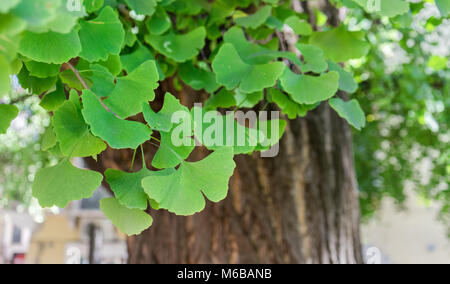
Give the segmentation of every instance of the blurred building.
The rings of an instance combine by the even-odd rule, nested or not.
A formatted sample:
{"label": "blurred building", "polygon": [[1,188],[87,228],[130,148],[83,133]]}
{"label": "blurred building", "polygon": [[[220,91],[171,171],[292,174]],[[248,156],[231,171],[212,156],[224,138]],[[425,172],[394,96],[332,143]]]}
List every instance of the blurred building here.
{"label": "blurred building", "polygon": [[112,224],[99,209],[99,200],[107,195],[103,190],[97,190],[92,198],[74,202],[67,208],[57,215],[51,214],[46,215],[45,221],[41,224],[36,223],[29,214],[4,211],[0,211],[0,243],[1,263],[59,264],[63,263],[80,264],[93,263],[97,264],[114,263],[127,263],[127,250],[125,237],[117,231]]}
{"label": "blurred building", "polygon": [[367,224],[363,224],[362,229],[363,240],[366,250],[366,259],[373,264],[381,263],[396,264],[450,264],[450,239],[447,233],[448,227],[437,218],[441,206],[435,202],[428,202],[421,199],[415,192],[409,192],[407,201],[405,205],[406,209],[400,210],[398,205],[390,198],[384,198],[382,207],[376,214],[375,218]]}

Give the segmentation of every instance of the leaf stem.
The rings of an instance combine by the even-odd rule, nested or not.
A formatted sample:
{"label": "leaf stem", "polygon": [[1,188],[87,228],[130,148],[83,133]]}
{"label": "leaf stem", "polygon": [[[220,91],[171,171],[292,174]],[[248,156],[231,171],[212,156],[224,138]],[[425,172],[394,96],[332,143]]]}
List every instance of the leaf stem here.
{"label": "leaf stem", "polygon": [[129,172],[130,171],[131,173],[134,167],[134,164],[137,152],[137,148],[133,150],[135,151],[134,152],[130,168]]}
{"label": "leaf stem", "polygon": [[102,100],[90,89],[80,74],[80,73],[71,63],[67,62],[63,64],[65,65],[73,72],[84,88],[92,92],[97,98],[105,110],[106,110],[111,113],[117,118],[122,119],[121,117],[116,114],[104,104]]}

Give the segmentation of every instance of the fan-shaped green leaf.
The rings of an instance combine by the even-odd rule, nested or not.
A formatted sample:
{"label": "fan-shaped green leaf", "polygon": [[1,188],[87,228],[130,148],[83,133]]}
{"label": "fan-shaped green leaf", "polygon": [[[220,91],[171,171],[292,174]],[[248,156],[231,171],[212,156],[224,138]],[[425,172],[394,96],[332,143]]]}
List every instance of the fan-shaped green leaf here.
{"label": "fan-shaped green leaf", "polygon": [[19,17],[24,20],[28,23],[29,28],[34,29],[39,28],[43,26],[48,23],[56,17],[57,11],[62,4],[62,0],[35,0],[31,1],[23,0],[15,6],[15,7],[12,11],[13,14]]}
{"label": "fan-shaped green leaf", "polygon": [[319,77],[317,77],[306,75],[298,75],[287,69],[280,80],[284,90],[289,93],[294,101],[301,104],[314,104],[328,99],[334,96],[338,90],[339,82],[339,74],[334,71],[325,74]]}
{"label": "fan-shaped green leaf", "polygon": [[[174,144],[173,139],[173,132],[172,129],[169,133],[161,132],[161,143],[159,148],[154,157],[152,162],[152,166],[158,169],[172,168],[177,166],[186,159],[187,159],[194,149],[195,145],[194,140],[188,138],[190,142],[188,145],[183,145],[183,144],[179,146]],[[180,136],[180,142],[184,137]]]}
{"label": "fan-shaped green leaf", "polygon": [[84,0],[83,3],[84,6],[87,12],[90,13],[94,12],[102,8],[104,4],[104,0]]}
{"label": "fan-shaped green leaf", "polygon": [[189,112],[187,108],[180,103],[179,100],[169,93],[165,93],[164,104],[160,112],[156,113],[152,110],[148,103],[143,103],[143,111],[144,117],[150,127],[154,130],[165,132],[169,132],[172,128],[173,125],[172,120],[172,115],[176,112],[180,111],[184,111]]}
{"label": "fan-shaped green leaf", "polygon": [[197,68],[193,66],[192,62],[186,62],[186,63],[179,65],[179,75],[183,82],[190,86],[195,90],[205,89],[208,93],[212,93],[216,91],[220,86],[216,81],[216,77],[214,73],[209,70],[209,67],[205,66],[202,68]]}
{"label": "fan-shaped green leaf", "polygon": [[60,70],[61,66],[62,65],[56,64],[49,64],[40,62],[32,61],[24,61],[25,65],[28,70],[30,75],[39,78],[44,78],[53,77],[57,76]]}
{"label": "fan-shaped green leaf", "polygon": [[320,73],[324,72],[328,69],[328,65],[323,52],[319,47],[311,45],[303,44],[298,44],[297,46],[304,58],[305,64],[301,65],[300,68],[303,73],[313,72]]}
{"label": "fan-shaped green leaf", "polygon": [[81,28],[79,33],[82,49],[80,56],[91,62],[102,60],[107,60],[110,54],[117,55],[120,53],[125,37],[125,33],[122,24],[119,19],[117,14],[110,6],[106,6],[101,12],[98,17],[92,20],[81,21],[80,24]]}
{"label": "fan-shaped green leaf", "polygon": [[67,34],[61,34],[53,32],[41,33],[39,34],[26,31],[23,37],[18,50],[21,54],[35,61],[46,63],[61,64],[69,61],[69,60],[78,56],[81,50],[81,46],[77,31],[73,30]]}
{"label": "fan-shaped green leaf", "polygon": [[155,12],[155,8],[159,0],[125,0],[129,7],[137,13],[135,14],[142,15],[151,15]]}
{"label": "fan-shaped green leaf", "polygon": [[148,206],[148,198],[142,186],[142,179],[149,176],[150,172],[146,167],[140,171],[135,173],[131,173],[123,172],[118,170],[110,169],[105,170],[105,176],[106,180],[110,186],[120,204],[130,209],[137,209],[146,210]]}
{"label": "fan-shaped green leaf", "polygon": [[358,84],[356,83],[352,74],[348,72],[338,64],[335,63],[331,61],[328,62],[330,72],[331,71],[335,71],[339,73],[339,89],[346,92],[351,94],[355,92],[358,88]]}
{"label": "fan-shaped green leaf", "polygon": [[247,28],[250,28],[255,29],[259,27],[265,23],[271,14],[272,8],[271,6],[264,6],[255,13],[251,15],[247,15],[244,13],[241,14],[237,13],[237,17],[235,13],[234,19],[235,23],[240,26]]}
{"label": "fan-shaped green leaf", "polygon": [[160,36],[156,35],[148,35],[144,38],[149,44],[159,52],[168,57],[176,61],[181,63],[193,58],[199,54],[200,50],[204,47],[206,35],[206,31],[204,27],[200,27],[192,31],[187,34],[181,35],[177,35],[173,33],[170,33],[167,35]]}
{"label": "fan-shaped green leaf", "polygon": [[137,68],[127,76],[117,79],[116,89],[109,95],[105,101],[105,103],[113,112],[122,117],[125,118],[136,114],[142,112],[142,103],[145,102],[152,101],[155,97],[154,91],[158,86],[159,75],[156,66],[155,61],[151,60],[144,63]]}
{"label": "fan-shaped green leaf", "polygon": [[268,101],[275,103],[279,106],[282,111],[282,113],[287,115],[289,119],[294,119],[298,116],[301,117],[305,117],[309,110],[315,109],[316,105],[311,105],[299,104],[292,100],[290,97],[279,90],[274,88],[269,89]]}
{"label": "fan-shaped green leaf", "polygon": [[291,16],[285,20],[285,24],[292,28],[295,34],[304,36],[308,36],[312,34],[313,30],[309,23],[303,20],[296,16]]}
{"label": "fan-shaped green leaf", "polygon": [[66,96],[63,84],[61,82],[57,82],[55,91],[45,94],[41,100],[40,105],[42,107],[48,111],[54,111],[66,101]]}
{"label": "fan-shaped green leaf", "polygon": [[346,30],[344,26],[341,26],[328,31],[317,32],[312,35],[309,43],[320,47],[328,58],[336,62],[344,62],[348,60],[360,58],[366,55],[370,49],[370,45],[365,41],[361,39],[361,34],[358,32],[350,32]]}
{"label": "fan-shaped green leaf", "polygon": [[39,203],[43,207],[49,207],[56,206],[63,208],[67,206],[69,202],[91,197],[93,193],[101,184],[103,177],[100,173],[94,171],[84,170],[74,167],[67,159],[55,166],[50,168],[40,169],[36,174],[32,188],[32,196],[38,199]]}
{"label": "fan-shaped green leaf", "polygon": [[178,215],[192,215],[203,210],[205,206],[205,201],[204,196],[214,202],[218,202],[224,199],[228,193],[229,180],[233,173],[236,165],[233,160],[233,150],[230,148],[225,148],[215,152],[203,160],[195,163],[183,162],[178,170],[169,169],[159,172],[154,172],[148,177],[143,179],[142,184],[146,193],[159,204],[160,208],[166,209]]}
{"label": "fan-shaped green leaf", "polygon": [[338,98],[334,98],[329,101],[330,106],[339,114],[339,116],[343,118],[348,121],[348,123],[360,131],[364,126],[365,128],[366,120],[365,115],[363,110],[362,110],[358,101],[354,99],[350,101],[346,102]]}
{"label": "fan-shaped green leaf", "polygon": [[206,101],[205,105],[205,109],[209,109],[214,110],[220,108],[227,108],[238,105],[234,96],[234,93],[225,89],[221,89],[217,94],[212,94],[210,98]]}
{"label": "fan-shaped green leaf", "polygon": [[150,32],[151,33],[155,35],[160,35],[164,33],[168,30],[169,30],[172,25],[171,19],[170,18],[166,11],[162,7],[158,6],[155,12],[152,16],[146,23],[146,25]]}
{"label": "fan-shaped green leaf", "polygon": [[130,209],[120,204],[118,200],[114,198],[107,199],[102,199],[100,202],[100,207],[102,211],[109,220],[123,233],[130,236],[140,234],[151,226],[153,221],[152,217],[143,211],[136,209]]}
{"label": "fan-shaped green leaf", "polygon": [[247,93],[252,93],[260,91],[266,88],[274,86],[276,82],[283,72],[285,68],[284,63],[279,62],[257,65],[250,65],[243,62],[236,50],[232,44],[227,43],[222,46],[213,62],[212,66],[217,78],[217,82],[223,85],[230,90],[239,86],[240,91]]}
{"label": "fan-shaped green leaf", "polygon": [[70,99],[66,102],[54,112],[54,116],[52,118],[53,127],[58,141],[60,145],[62,154],[66,156],[77,157],[84,157],[95,156],[105,150],[106,146],[104,142],[90,133],[88,126],[85,122],[81,112],[81,104],[78,95],[74,90],[71,93]]}
{"label": "fan-shaped green leaf", "polygon": [[128,121],[120,119],[114,116],[115,115],[104,108],[97,97],[89,90],[83,91],[82,99],[84,107],[82,113],[87,123],[91,126],[91,130],[94,135],[100,137],[109,144],[112,148],[119,149],[123,149],[128,148],[135,149],[140,145],[149,140],[151,136],[151,130],[146,125],[133,121]]}
{"label": "fan-shaped green leaf", "polygon": [[16,118],[19,112],[19,111],[16,106],[12,105],[8,105],[0,104],[0,134],[5,134],[10,126],[11,122]]}

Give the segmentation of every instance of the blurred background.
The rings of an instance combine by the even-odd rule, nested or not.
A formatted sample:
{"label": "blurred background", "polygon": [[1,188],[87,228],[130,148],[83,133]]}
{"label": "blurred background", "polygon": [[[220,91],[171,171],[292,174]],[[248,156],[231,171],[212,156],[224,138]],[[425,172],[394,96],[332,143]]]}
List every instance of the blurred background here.
{"label": "blurred background", "polygon": [[[346,24],[355,30],[364,30],[372,46],[378,47],[363,59],[351,61],[351,66],[360,87],[356,95],[367,115],[368,126],[360,132],[354,132],[355,157],[360,188],[363,244],[368,263],[450,263],[450,191],[449,187],[450,165],[450,137],[449,88],[450,24],[448,20],[442,19],[434,5],[425,4],[415,16],[407,14],[377,26],[356,11],[347,17]],[[42,209],[31,196],[31,184],[38,169],[56,164],[59,158],[46,151],[46,145],[51,145],[46,130],[49,123],[49,116],[39,105],[39,99],[20,87],[15,77],[15,90],[11,97],[2,99],[1,103],[15,103],[20,109],[20,115],[13,123],[7,134],[0,137],[0,263],[127,263],[127,241],[103,215],[99,209],[98,201],[109,194],[101,187],[90,199],[74,202],[64,210],[58,208]],[[83,168],[83,160],[75,160],[76,165]]]}

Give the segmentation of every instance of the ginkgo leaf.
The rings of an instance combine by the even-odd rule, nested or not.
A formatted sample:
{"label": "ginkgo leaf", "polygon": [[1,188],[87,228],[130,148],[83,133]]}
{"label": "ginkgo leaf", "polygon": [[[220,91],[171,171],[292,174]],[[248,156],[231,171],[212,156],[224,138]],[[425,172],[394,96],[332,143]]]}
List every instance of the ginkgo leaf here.
{"label": "ginkgo leaf", "polygon": [[330,72],[331,71],[335,71],[339,73],[339,89],[346,92],[351,94],[356,92],[358,88],[358,84],[356,83],[354,78],[352,74],[347,71],[342,67],[338,64],[335,63],[331,61],[328,62]]}
{"label": "ginkgo leaf", "polygon": [[168,132],[171,130],[173,125],[172,120],[172,115],[179,111],[189,112],[188,108],[181,104],[179,100],[169,93],[165,93],[164,103],[162,109],[156,114],[147,103],[144,104],[143,109],[144,118],[152,129],[157,131]]}
{"label": "ginkgo leaf", "polygon": [[73,9],[75,10],[70,10],[66,7],[68,3],[62,3],[58,8],[52,20],[47,23],[43,26],[38,28],[33,28],[33,32],[44,32],[51,31],[64,34],[70,33],[77,23],[79,18],[86,16],[85,12],[81,9],[79,10]]}
{"label": "ginkgo leaf", "polygon": [[389,17],[393,17],[407,13],[409,10],[409,3],[404,0],[375,0],[377,1],[371,0],[352,0],[365,9],[368,13],[376,13],[382,16]]}
{"label": "ginkgo leaf", "polygon": [[138,235],[148,228],[152,225],[153,221],[152,217],[143,211],[138,209],[130,209],[120,204],[118,200],[114,198],[109,198],[100,200],[100,209],[111,222],[123,233],[129,236],[134,235]]}
{"label": "ginkgo leaf", "polygon": [[234,93],[225,89],[221,89],[217,94],[212,94],[210,98],[206,101],[205,105],[205,109],[212,109],[214,110],[218,108],[227,108],[238,105],[234,96]]}
{"label": "ginkgo leaf", "polygon": [[118,76],[122,71],[123,70],[120,56],[118,55],[113,55],[111,54],[106,61],[100,61],[96,63],[108,69],[111,74],[115,76]]}
{"label": "ginkgo leaf", "polygon": [[252,93],[260,91],[266,88],[274,86],[279,77],[283,74],[285,67],[284,63],[280,62],[276,62],[258,65],[250,65],[243,62],[236,50],[232,44],[227,43],[222,46],[214,60],[212,66],[217,78],[217,82],[223,85],[230,90],[239,86],[240,90],[245,93]]}
{"label": "ginkgo leaf", "polygon": [[146,193],[159,204],[160,208],[165,209],[176,214],[185,216],[192,215],[203,210],[205,206],[205,197],[214,202],[218,202],[222,200],[226,197],[228,192],[229,180],[233,173],[236,165],[233,159],[234,154],[232,148],[224,148],[213,153],[201,161],[192,163],[188,162],[183,162],[178,170],[170,169],[159,172],[152,172],[150,176],[143,179],[142,184]]}
{"label": "ginkgo leaf", "polygon": [[39,33],[39,34],[28,31],[24,34],[18,50],[21,54],[35,61],[47,63],[60,64],[67,62],[71,59],[77,57],[81,51],[81,46],[77,31],[73,30],[67,34],[54,33],[56,32]]}
{"label": "ginkgo leaf", "polygon": [[179,68],[178,73],[183,82],[190,86],[195,90],[200,90],[205,89],[208,93],[212,93],[219,89],[220,85],[216,81],[215,74],[209,70],[209,68],[205,66],[202,68],[197,68],[193,66],[192,62],[185,62],[187,63],[180,64],[178,68]]}
{"label": "ginkgo leaf", "polygon": [[290,27],[291,27],[295,34],[300,35],[307,36],[311,35],[313,31],[312,28],[309,23],[303,20],[296,16],[292,16],[288,18],[287,18],[284,23]]}
{"label": "ginkgo leaf", "polygon": [[10,66],[8,61],[1,54],[0,57],[0,98],[5,95],[9,93],[11,89],[10,72]]}
{"label": "ginkgo leaf", "polygon": [[125,37],[125,33],[122,24],[119,19],[117,14],[110,6],[106,6],[101,12],[97,18],[80,22],[80,29],[79,33],[82,49],[80,56],[85,59],[91,62],[102,60],[107,60],[110,54],[119,55]]}
{"label": "ginkgo leaf", "polygon": [[[181,162],[188,158],[194,149],[195,148],[195,144],[193,139],[189,138],[190,143],[186,145],[183,144],[179,146],[174,144],[173,137],[173,133],[171,130],[169,133],[161,132],[161,144],[152,161],[152,166],[158,169],[162,169],[171,168],[178,166]],[[180,142],[184,138],[180,133]]]}
{"label": "ginkgo leaf", "polygon": [[115,81],[116,78],[113,76],[107,68],[99,64],[94,64],[90,66],[90,70],[92,73],[90,77],[89,77],[93,84],[92,83],[91,91],[95,94],[101,97],[106,97],[110,95],[114,90],[116,88]]}
{"label": "ginkgo leaf", "polygon": [[171,19],[170,18],[166,11],[162,7],[158,6],[155,12],[152,16],[146,23],[146,25],[150,32],[151,33],[155,35],[160,35],[164,33],[168,30],[169,30],[172,25]]}
{"label": "ginkgo leaf", "polygon": [[354,99],[347,102],[343,101],[343,100],[338,98],[334,98],[329,101],[330,106],[338,113],[338,115],[348,121],[348,123],[357,129],[360,130],[365,127],[366,123],[365,112],[362,110],[358,101]]}
{"label": "ginkgo leaf", "polygon": [[13,105],[8,105],[0,104],[0,134],[5,134],[7,131],[11,123],[17,116],[19,112],[19,111],[17,107]]}
{"label": "ginkgo leaf", "polygon": [[155,60],[155,58],[153,54],[144,46],[140,43],[139,42],[137,49],[133,52],[129,54],[123,55],[121,57],[121,61],[124,69],[129,73],[133,71],[138,67],[144,62],[150,60]]}
{"label": "ginkgo leaf", "polygon": [[181,63],[191,59],[199,54],[200,50],[205,46],[206,31],[204,27],[200,27],[186,34],[181,35],[177,35],[173,33],[168,33],[170,34],[160,36],[151,34],[146,36],[145,39],[151,46],[159,52],[177,62]]}
{"label": "ginkgo leaf", "polygon": [[48,168],[40,169],[36,174],[32,188],[32,196],[38,199],[39,203],[42,207],[49,207],[56,206],[63,208],[67,206],[69,202],[91,197],[94,191],[100,187],[103,177],[100,173],[88,170],[84,170],[74,167],[68,159],[55,166]]}
{"label": "ginkgo leaf", "polygon": [[129,7],[137,13],[135,14],[142,15],[151,15],[155,12],[155,8],[157,4],[160,0],[125,0]]}
{"label": "ginkgo leaf", "polygon": [[118,78],[116,86],[112,93],[108,95],[105,104],[115,113],[121,117],[126,118],[136,114],[142,112],[142,103],[154,100],[155,96],[154,90],[158,87],[159,74],[154,61],[146,61],[127,76]]}
{"label": "ginkgo leaf", "polygon": [[254,43],[248,41],[244,32],[241,28],[237,27],[233,27],[224,34],[223,38],[226,43],[231,43],[234,47],[243,61],[248,64],[265,64],[270,62],[279,58],[284,58],[288,59],[297,65],[301,65],[301,62],[295,53],[290,52],[274,51]]}
{"label": "ginkgo leaf", "polygon": [[305,62],[305,64],[301,65],[300,68],[303,73],[313,72],[316,73],[323,73],[328,69],[328,65],[323,52],[319,47],[311,45],[303,44],[298,44],[297,46],[300,51],[301,52]]}
{"label": "ginkgo leaf", "polygon": [[141,183],[143,178],[149,176],[150,172],[146,167],[140,171],[135,173],[129,173],[113,169],[107,169],[105,172],[105,177],[119,203],[124,206],[131,209],[137,209],[146,210],[148,206],[148,198],[143,188]]}
{"label": "ginkgo leaf", "polygon": [[282,113],[287,115],[289,119],[295,119],[297,116],[302,117],[306,116],[309,110],[313,109],[318,105],[311,105],[299,104],[292,100],[290,97],[279,90],[274,88],[268,90],[268,101],[275,103],[279,106],[282,111]]}
{"label": "ginkgo leaf", "polygon": [[23,37],[23,33],[21,33],[13,35],[3,34],[0,37],[0,56],[3,56],[6,60],[10,62],[16,59],[17,55],[17,52],[19,48],[19,45]]}
{"label": "ginkgo leaf", "polygon": [[247,28],[250,28],[255,29],[259,27],[265,23],[271,14],[272,8],[271,6],[264,6],[255,13],[251,15],[246,15],[244,12],[243,15],[236,16],[236,14],[235,13],[234,19],[235,23],[240,26]]}
{"label": "ginkgo leaf", "polygon": [[287,121],[282,119],[273,119],[264,121],[259,119],[257,128],[260,132],[264,134],[264,139],[260,140],[255,150],[258,151],[266,151],[268,150],[279,142],[283,136],[287,125]]}
{"label": "ginkgo leaf", "polygon": [[17,76],[17,77],[22,88],[27,89],[32,93],[35,94],[41,94],[53,88],[57,81],[57,77],[39,78],[30,75],[27,69],[26,68],[22,68],[20,72]]}
{"label": "ginkgo leaf", "polygon": [[84,6],[87,12],[90,13],[94,12],[102,8],[104,4],[104,0],[84,0],[83,3]]}
{"label": "ginkgo leaf", "polygon": [[328,58],[336,62],[344,62],[351,59],[357,59],[363,57],[369,52],[370,46],[367,42],[361,39],[361,32],[351,32],[346,30],[344,26],[339,27],[326,31],[314,33],[310,38],[310,44],[320,47]]}
{"label": "ginkgo leaf", "polygon": [[314,104],[328,99],[332,97],[337,93],[339,84],[339,75],[337,72],[333,71],[317,77],[306,75],[298,75],[287,69],[280,79],[281,85],[286,92],[290,94],[293,100],[301,104]]}
{"label": "ginkgo leaf", "polygon": [[42,141],[41,148],[43,151],[47,151],[52,148],[56,146],[58,142],[52,126],[51,124],[49,127],[47,127],[43,135],[42,136]]}
{"label": "ginkgo leaf", "polygon": [[58,141],[60,145],[62,154],[66,156],[77,157],[83,157],[96,156],[106,149],[106,144],[101,140],[90,133],[89,128],[84,119],[81,112],[81,104],[78,95],[75,91],[72,91],[69,99],[60,107],[54,112],[54,116],[52,118],[53,127]]}
{"label": "ginkgo leaf", "polygon": [[40,62],[32,61],[25,61],[24,63],[30,75],[36,77],[41,78],[45,78],[57,76],[60,70],[61,66],[60,64],[49,64]]}
{"label": "ginkgo leaf", "polygon": [[50,92],[44,95],[41,100],[39,105],[48,111],[54,111],[66,101],[66,95],[63,84],[59,81],[56,85],[56,89],[52,92]]}
{"label": "ginkgo leaf", "polygon": [[140,145],[149,140],[152,132],[150,128],[143,124],[138,122],[123,120],[114,116],[114,114],[105,109],[98,98],[90,90],[84,90],[83,92],[82,99],[84,108],[82,112],[86,122],[91,126],[91,130],[94,135],[100,137],[109,144],[112,148],[119,149],[127,149],[125,148],[135,149]]}
{"label": "ginkgo leaf", "polygon": [[236,105],[240,107],[241,108],[252,108],[260,102],[264,97],[264,93],[263,91],[259,91],[254,93],[244,93],[237,89],[234,96],[236,101]]}
{"label": "ginkgo leaf", "polygon": [[38,28],[43,26],[55,18],[58,9],[62,4],[62,0],[37,0],[29,1],[23,0],[16,5],[12,11],[13,14],[25,20],[28,24],[31,29]]}
{"label": "ginkgo leaf", "polygon": [[216,111],[208,111],[203,108],[195,107],[191,111],[191,116],[193,119],[194,131],[194,135],[197,140],[209,150],[217,150],[232,147],[235,155],[253,153],[259,141],[263,141],[265,138],[263,133],[258,132],[255,125],[248,127],[245,126],[247,121],[244,116],[239,117],[238,114],[230,113],[223,116]]}

